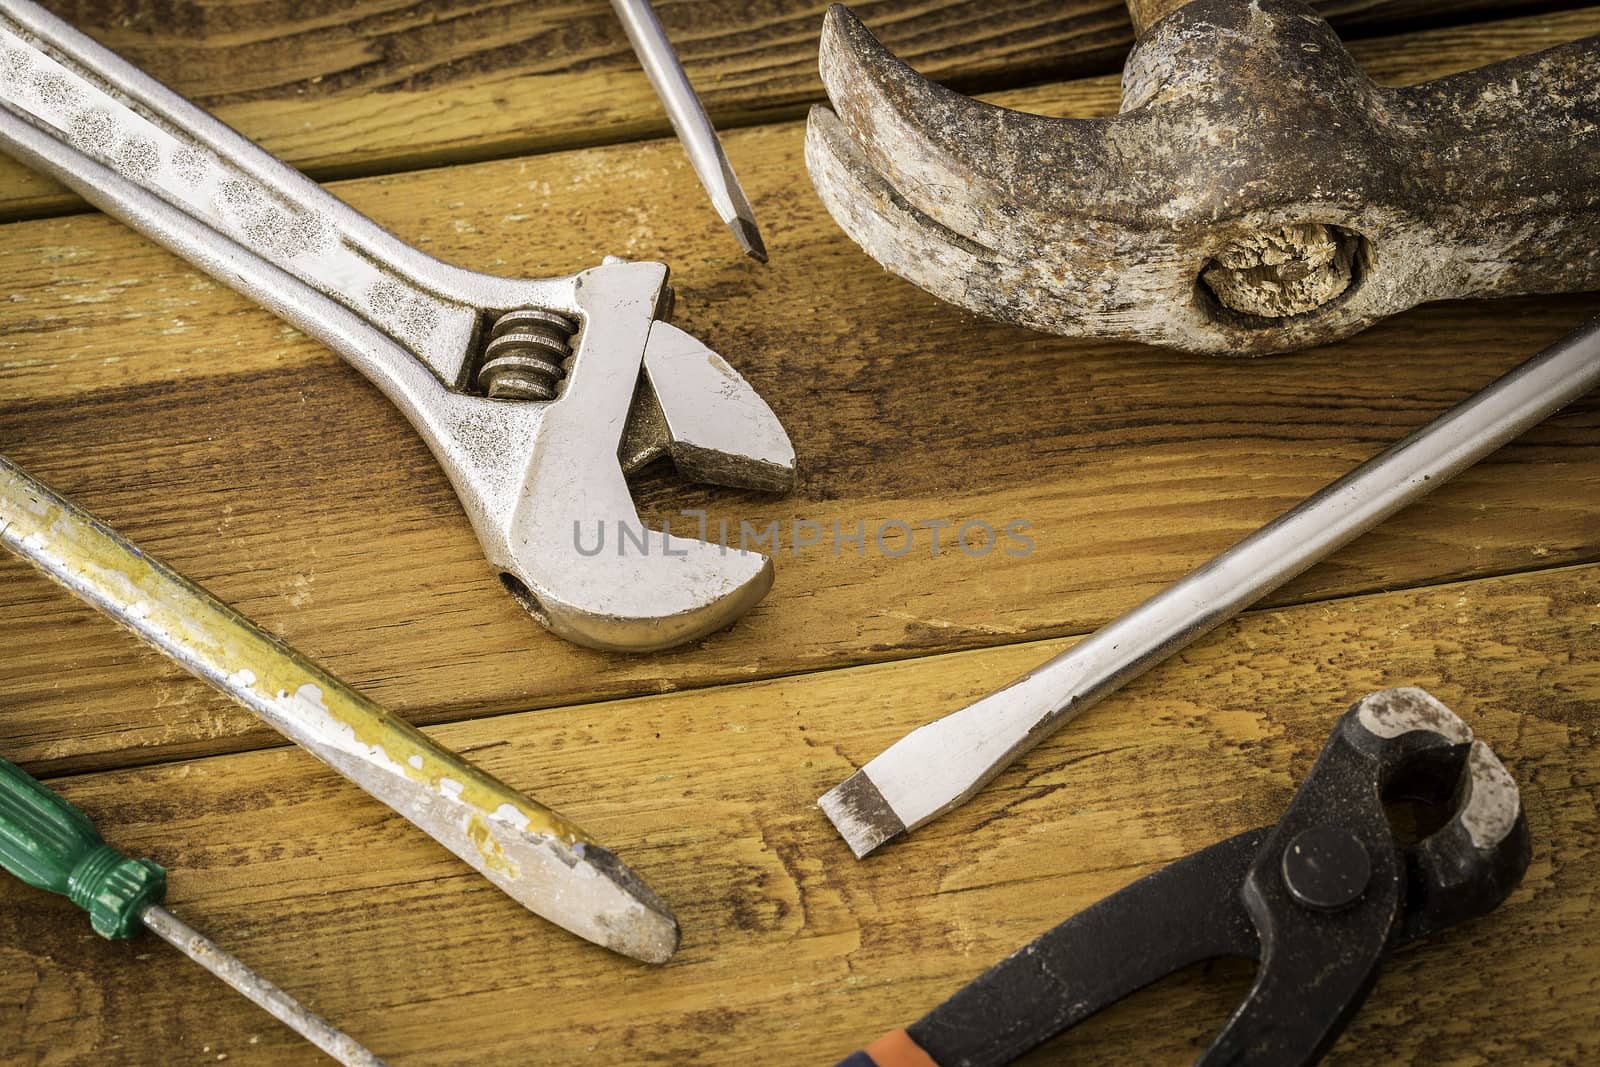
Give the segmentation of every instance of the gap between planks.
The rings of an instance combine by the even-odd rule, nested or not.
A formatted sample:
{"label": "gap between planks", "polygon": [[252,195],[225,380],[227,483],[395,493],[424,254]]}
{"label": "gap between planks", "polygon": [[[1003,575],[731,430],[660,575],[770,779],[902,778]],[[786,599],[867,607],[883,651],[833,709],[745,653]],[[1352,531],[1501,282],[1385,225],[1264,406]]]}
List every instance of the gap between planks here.
{"label": "gap between planks", "polygon": [[[587,128],[561,128],[551,132],[500,131],[470,145],[444,143],[422,148],[377,149],[360,160],[333,161],[302,157],[293,145],[267,145],[318,182],[377,178],[462,165],[669,139],[674,135],[663,113],[638,114],[608,120]],[[1454,31],[1477,36],[1482,28],[1516,30],[1549,19],[1560,25],[1564,15],[1594,8],[1583,0],[1526,0],[1520,3],[1492,4],[1484,0],[1458,0],[1442,13],[1424,0],[1365,3],[1315,3],[1319,9],[1333,8],[1332,22],[1359,58],[1375,42],[1394,44]],[[929,74],[948,87],[967,95],[986,95],[1039,88],[1064,81],[1118,78],[1126,50],[1132,45],[1131,21],[1124,39],[1112,47],[1096,47],[1071,56],[1068,80],[1060,78],[1062,58],[1049,65],[1023,63],[1016,68],[940,77],[937,69]],[[86,213],[94,210],[72,192],[12,161],[0,158],[0,224]],[[803,118],[812,105],[827,102],[819,84],[785,99],[707,105],[719,132],[792,122]],[[215,110],[219,117],[250,136],[253,124],[226,104]],[[7,185],[20,188],[20,194],[4,194]],[[1431,42],[1421,39],[1415,46],[1428,50]],[[330,97],[325,103],[335,106],[341,97]],[[908,61],[920,68],[913,54]]]}
{"label": "gap between planks", "polygon": [[[960,657],[982,657],[1000,651],[1039,647],[1041,664],[1095,631],[1091,630],[1054,632],[1043,630],[1030,632],[1020,640],[1000,640],[977,647],[866,658],[846,664],[776,671],[758,676],[693,683],[664,693],[628,693],[606,698],[505,709],[479,714],[424,719],[425,708],[404,716],[425,731],[467,723],[486,724],[503,718],[594,709],[600,711],[640,701],[685,699],[712,691],[752,689],[799,678],[846,677],[852,672],[879,671],[921,660],[960,664]],[[1422,580],[1378,589],[1359,589],[1328,597],[1310,597],[1253,606],[1151,669],[1152,673],[1168,668],[1192,648],[1201,648],[1237,627],[1240,621],[1282,612],[1385,599],[1417,593],[1439,593],[1519,578],[1600,574],[1600,556],[1590,559],[1550,566],[1487,572],[1465,579]],[[149,752],[154,758],[97,763],[93,768],[51,771],[22,765],[41,781],[69,780],[101,774],[224,758],[254,752],[295,748],[294,743],[271,731],[230,736],[241,743],[192,754],[159,749],[123,749],[122,753]],[[927,710],[927,721],[957,710],[959,705]],[[464,756],[505,742],[489,742],[459,751]]]}

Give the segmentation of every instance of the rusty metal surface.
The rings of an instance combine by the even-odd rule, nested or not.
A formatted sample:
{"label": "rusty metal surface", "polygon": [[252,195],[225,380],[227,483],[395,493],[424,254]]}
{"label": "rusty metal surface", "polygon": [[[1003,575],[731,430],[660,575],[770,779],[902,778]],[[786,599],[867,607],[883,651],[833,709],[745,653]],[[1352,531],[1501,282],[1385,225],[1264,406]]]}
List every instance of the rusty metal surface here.
{"label": "rusty metal surface", "polygon": [[834,218],[874,259],[935,295],[993,318],[1056,333],[1133,339],[1191,351],[1258,356],[1336,340],[1426,300],[1589,289],[1600,281],[1600,36],[1416,86],[1389,90],[1368,79],[1325,21],[1295,0],[1195,0],[1149,29],[1130,55],[1124,71],[1122,114],[1102,120],[1048,118],[995,107],[932,84],[892,56],[848,10],[836,4],[825,19],[820,64],[834,109],[814,108],[808,127],[807,162],[815,185]]}

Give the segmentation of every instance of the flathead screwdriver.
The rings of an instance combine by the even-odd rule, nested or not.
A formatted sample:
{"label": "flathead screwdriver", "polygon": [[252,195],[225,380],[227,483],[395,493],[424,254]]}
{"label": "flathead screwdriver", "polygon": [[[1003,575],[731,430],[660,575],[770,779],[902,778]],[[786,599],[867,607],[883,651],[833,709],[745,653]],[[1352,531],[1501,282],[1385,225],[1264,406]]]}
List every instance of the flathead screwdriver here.
{"label": "flathead screwdriver", "polygon": [[718,215],[727,226],[746,255],[764,264],[769,259],[750,205],[711,122],[649,0],[612,0],[612,5],[639,60]]}
{"label": "flathead screwdriver", "polygon": [[0,866],[30,885],[61,895],[89,913],[93,929],[108,940],[133,938],[141,928],[149,929],[347,1067],[383,1067],[382,1060],[254,972],[162,907],[166,889],[166,871],[150,859],[133,859],[107,843],[84,812],[10,762],[0,758]]}

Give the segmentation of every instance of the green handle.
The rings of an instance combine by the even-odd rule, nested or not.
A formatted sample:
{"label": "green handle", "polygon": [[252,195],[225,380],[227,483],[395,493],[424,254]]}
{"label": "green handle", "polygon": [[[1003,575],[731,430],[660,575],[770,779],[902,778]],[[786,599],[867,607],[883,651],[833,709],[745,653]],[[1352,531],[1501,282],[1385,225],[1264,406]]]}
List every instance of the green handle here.
{"label": "green handle", "polygon": [[89,819],[77,808],[14,765],[0,757],[0,865],[29,884],[67,897],[90,914],[93,929],[103,937],[114,939],[131,938],[142,929],[141,915],[146,907],[163,901],[167,882],[164,869],[148,859],[133,860],[106,843]]}

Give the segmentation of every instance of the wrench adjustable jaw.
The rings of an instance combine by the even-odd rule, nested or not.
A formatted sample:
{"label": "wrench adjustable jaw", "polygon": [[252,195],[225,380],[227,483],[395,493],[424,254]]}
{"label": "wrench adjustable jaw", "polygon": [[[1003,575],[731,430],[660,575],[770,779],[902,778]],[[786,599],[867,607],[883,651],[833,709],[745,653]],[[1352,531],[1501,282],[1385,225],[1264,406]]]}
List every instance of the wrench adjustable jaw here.
{"label": "wrench adjustable jaw", "polygon": [[1426,300],[1580,290],[1600,285],[1600,96],[1598,37],[1420,85],[1391,90],[1372,83],[1323,19],[1297,0],[1194,0],[1148,29],[1126,61],[1121,114],[1101,119],[1052,118],[999,108],[930,83],[890,53],[845,7],[830,8],[822,33],[819,67],[833,107],[812,109],[805,154],[816,190],[839,225],[883,266],[939,297],[993,318],[1059,334],[1133,339],[1198,352],[1254,356],[1343,338]]}
{"label": "wrench adjustable jaw", "polygon": [[[1255,959],[1260,965],[1249,993],[1196,1063],[1204,1065],[1305,1065],[1317,1062],[1357,1011],[1389,956],[1402,945],[1494,910],[1519,883],[1531,858],[1528,831],[1516,785],[1494,755],[1455,714],[1420,688],[1394,688],[1369,695],[1343,714],[1318,760],[1277,825],[1248,831],[1171,864],[1072,917],[977,978],[924,1018],[840,1065],[860,1067],[912,1060],[875,1059],[874,1047],[891,1051],[911,1042],[938,1067],[986,1067],[1008,1063],[1117,1001],[1188,965],[1220,957]],[[1450,816],[1440,828],[1409,847],[1395,837],[1384,802],[1402,798],[1449,806]]]}
{"label": "wrench adjustable jaw", "polygon": [[424,438],[450,478],[489,558],[514,596],[542,623],[568,640],[603,649],[639,651],[670,647],[728,626],[760,600],[772,584],[772,562],[763,556],[644,529],[628,492],[624,472],[669,455],[688,478],[772,492],[792,488],[795,455],[782,425],[750,385],[717,354],[663,320],[671,302],[663,264],[614,261],[570,277],[534,280],[500,278],[454,267],[419,252],[204,112],[27,0],[0,0],[0,145],[336,350],[390,398]]}
{"label": "wrench adjustable jaw", "polygon": [[654,317],[667,298],[666,269],[659,264],[618,261],[574,277],[570,307],[562,309],[576,327],[573,353],[549,401],[490,399],[442,389],[406,403],[458,490],[490,561],[516,599],[552,632],[582,645],[611,650],[648,651],[689,641],[732,624],[766,594],[773,581],[772,561],[763,555],[646,529],[632,501],[624,474],[660,456],[671,457],[685,476],[719,484],[778,491],[793,484],[793,452],[783,428],[756,392],[722,359],[684,332]]}

